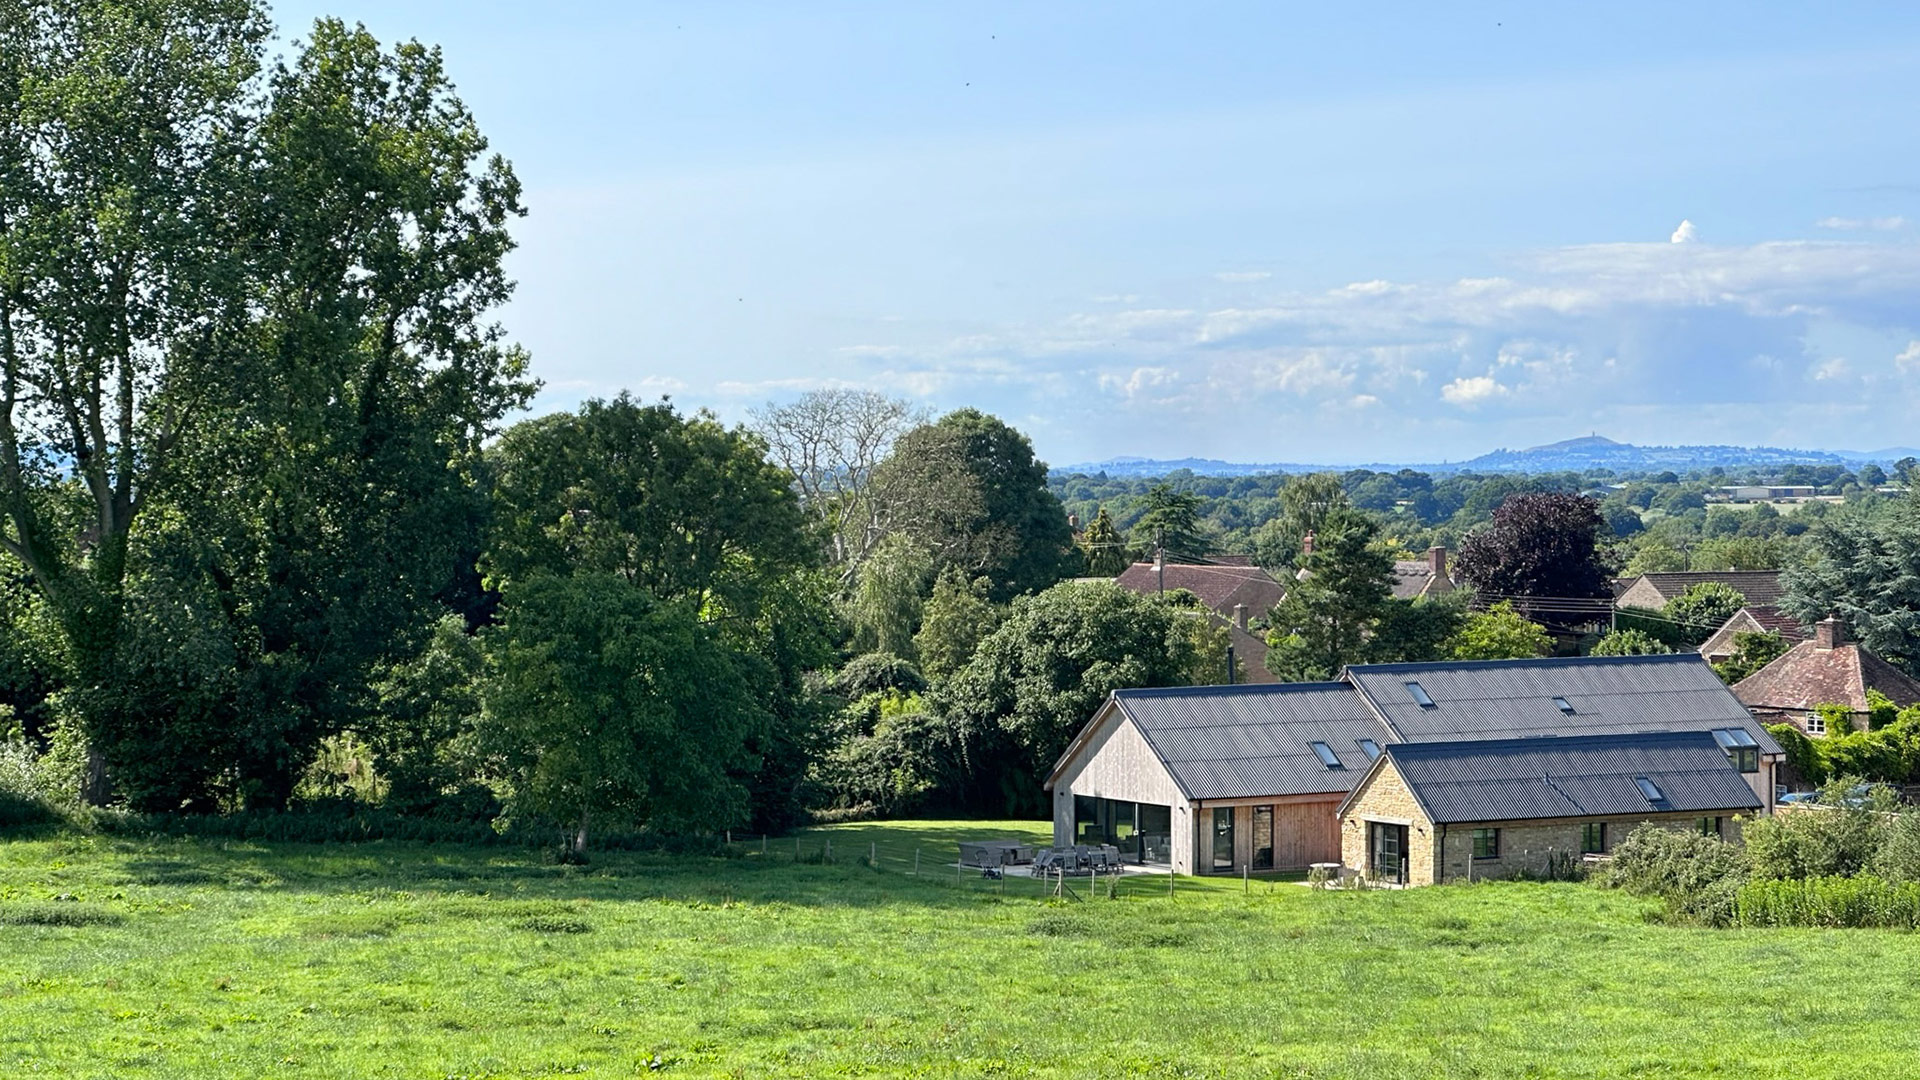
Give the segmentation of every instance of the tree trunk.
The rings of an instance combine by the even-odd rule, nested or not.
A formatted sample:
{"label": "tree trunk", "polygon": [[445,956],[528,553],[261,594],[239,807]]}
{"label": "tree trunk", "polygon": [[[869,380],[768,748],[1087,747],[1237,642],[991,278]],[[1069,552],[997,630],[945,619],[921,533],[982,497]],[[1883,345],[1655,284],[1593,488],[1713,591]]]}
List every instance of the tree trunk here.
{"label": "tree trunk", "polygon": [[589,808],[583,805],[579,822],[572,842],[571,853],[583,862],[586,856],[588,840]]}

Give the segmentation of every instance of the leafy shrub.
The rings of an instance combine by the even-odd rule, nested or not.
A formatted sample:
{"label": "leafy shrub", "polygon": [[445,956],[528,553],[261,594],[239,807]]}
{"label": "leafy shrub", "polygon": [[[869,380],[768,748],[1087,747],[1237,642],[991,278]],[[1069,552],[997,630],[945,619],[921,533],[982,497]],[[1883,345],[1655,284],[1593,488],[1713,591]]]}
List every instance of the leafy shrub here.
{"label": "leafy shrub", "polygon": [[889,653],[871,652],[856,657],[843,666],[834,680],[834,688],[848,699],[857,699],[872,693],[893,691],[908,694],[923,693],[928,687],[927,681],[913,664]]}
{"label": "leafy shrub", "polygon": [[1602,636],[1592,649],[1592,656],[1623,656],[1667,654],[1675,651],[1672,647],[1644,631],[1636,629],[1616,629]]}
{"label": "leafy shrub", "polygon": [[1872,863],[1872,871],[1881,878],[1895,882],[1920,882],[1920,813],[1909,811],[1898,815],[1885,828],[1882,844]]}
{"label": "leafy shrub", "polygon": [[1613,857],[1602,879],[1605,885],[1638,895],[1657,897],[1665,901],[1669,917],[1677,921],[1725,926],[1733,917],[1737,892],[1749,876],[1748,854],[1739,847],[1712,836],[1645,823],[1634,829],[1614,850]]}
{"label": "leafy shrub", "polygon": [[59,820],[60,816],[42,775],[37,757],[28,743],[18,738],[0,742],[0,829],[46,824]]}
{"label": "leafy shrub", "polygon": [[1859,800],[1853,793],[1860,783],[1857,778],[1849,777],[1829,782],[1822,790],[1822,806],[1750,821],[1742,832],[1753,875],[1756,879],[1793,879],[1852,875],[1864,871],[1875,862],[1884,845],[1892,822],[1890,794],[1879,788],[1864,805],[1848,805]]}
{"label": "leafy shrub", "polygon": [[1871,874],[1851,877],[1815,877],[1802,880],[1752,880],[1741,887],[1735,899],[1734,924],[1744,927],[1894,928],[1913,929],[1920,926],[1920,882],[1889,882]]}

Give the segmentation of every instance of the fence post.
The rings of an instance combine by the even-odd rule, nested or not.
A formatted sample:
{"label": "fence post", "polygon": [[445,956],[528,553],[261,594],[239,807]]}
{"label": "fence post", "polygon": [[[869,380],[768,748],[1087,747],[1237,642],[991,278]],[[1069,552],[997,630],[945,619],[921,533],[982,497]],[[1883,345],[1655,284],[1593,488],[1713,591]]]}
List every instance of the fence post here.
{"label": "fence post", "polygon": [[1169,887],[1169,898],[1172,899],[1174,897],[1175,879],[1174,871],[1170,864],[1168,877]]}
{"label": "fence post", "polygon": [[763,832],[762,856],[766,856],[768,852],[768,835]]}
{"label": "fence post", "polygon": [[1243,895],[1250,895],[1250,862],[1243,864]]}
{"label": "fence post", "polygon": [[914,858],[914,867],[913,872],[914,876],[918,876],[920,872],[920,848],[916,846]]}
{"label": "fence post", "polygon": [[830,837],[825,840],[824,857],[824,861],[828,863],[832,862],[831,838]]}
{"label": "fence post", "polygon": [[877,868],[877,842],[870,841],[870,856],[869,861],[871,867]]}

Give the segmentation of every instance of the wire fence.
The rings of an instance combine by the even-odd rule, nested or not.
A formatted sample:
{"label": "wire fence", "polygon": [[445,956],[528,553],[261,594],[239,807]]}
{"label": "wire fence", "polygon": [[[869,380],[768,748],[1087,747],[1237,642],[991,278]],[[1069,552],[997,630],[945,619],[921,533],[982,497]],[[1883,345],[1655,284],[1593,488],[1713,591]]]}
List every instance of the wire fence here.
{"label": "wire fence", "polygon": [[1305,881],[1303,872],[1254,873],[1243,867],[1239,876],[1198,878],[1175,874],[1165,866],[1127,864],[1118,869],[1074,872],[1034,872],[1029,864],[992,867],[965,864],[960,860],[957,840],[914,842],[850,834],[834,835],[811,831],[786,837],[728,835],[725,840],[727,856],[760,862],[770,867],[829,866],[863,870],[898,878],[901,884],[982,894],[1087,902],[1123,899],[1174,899],[1201,893],[1216,895],[1225,890],[1250,895]]}

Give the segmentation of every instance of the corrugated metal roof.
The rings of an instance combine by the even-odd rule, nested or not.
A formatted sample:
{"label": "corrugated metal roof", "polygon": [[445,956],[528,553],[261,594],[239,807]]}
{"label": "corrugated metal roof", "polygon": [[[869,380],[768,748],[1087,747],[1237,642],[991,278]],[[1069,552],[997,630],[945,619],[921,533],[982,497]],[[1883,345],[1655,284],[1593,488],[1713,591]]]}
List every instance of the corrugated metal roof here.
{"label": "corrugated metal roof", "polygon": [[[1386,748],[1386,754],[1435,824],[1681,812],[1714,813],[1761,808],[1761,801],[1710,734],[1701,730],[1652,733],[1394,744]],[[1639,777],[1652,781],[1666,799],[1651,802],[1636,783]]]}
{"label": "corrugated metal roof", "polygon": [[[1652,731],[1700,731],[1737,726],[1749,731],[1764,753],[1781,753],[1778,745],[1698,654],[1685,653],[1634,657],[1585,657],[1406,664],[1355,665],[1344,676],[1388,719],[1404,742],[1630,733]],[[1405,684],[1416,681],[1435,704],[1431,709],[1418,704]],[[1563,714],[1553,700],[1564,697],[1575,711]]]}
{"label": "corrugated metal roof", "polygon": [[[1384,744],[1391,736],[1357,693],[1345,683],[1297,683],[1293,684],[1199,687],[1116,691],[1113,698],[1165,762],[1178,783],[1191,798],[1204,799],[1347,792],[1372,763],[1357,744],[1360,738]],[[1324,741],[1342,761],[1344,769],[1327,769],[1311,747],[1313,741]]]}

